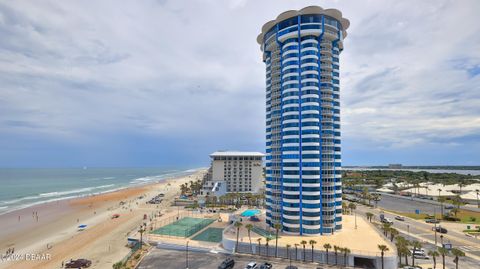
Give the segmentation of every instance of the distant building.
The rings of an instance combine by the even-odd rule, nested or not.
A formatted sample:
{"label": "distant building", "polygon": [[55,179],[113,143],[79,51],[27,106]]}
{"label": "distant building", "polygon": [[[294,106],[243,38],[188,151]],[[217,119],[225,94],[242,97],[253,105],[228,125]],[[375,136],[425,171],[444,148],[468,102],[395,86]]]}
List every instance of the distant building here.
{"label": "distant building", "polygon": [[389,164],[388,167],[390,169],[400,169],[402,168],[402,164]]}
{"label": "distant building", "polygon": [[264,188],[263,179],[263,166],[262,161],[264,154],[259,152],[253,152],[219,151],[211,154],[210,156],[212,159],[211,166],[209,170],[209,176],[205,181],[200,195],[210,195],[221,196],[227,193],[258,193]]}

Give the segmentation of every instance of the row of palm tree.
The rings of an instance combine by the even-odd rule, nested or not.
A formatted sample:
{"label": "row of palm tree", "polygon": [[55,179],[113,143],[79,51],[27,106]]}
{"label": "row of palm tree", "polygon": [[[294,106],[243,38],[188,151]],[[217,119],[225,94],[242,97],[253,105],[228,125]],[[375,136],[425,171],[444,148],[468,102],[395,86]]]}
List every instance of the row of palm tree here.
{"label": "row of palm tree", "polygon": [[253,206],[258,206],[262,205],[265,198],[264,194],[240,193],[228,193],[219,197],[213,196],[207,196],[205,201],[207,205],[214,207],[221,207],[229,205],[233,205],[239,207],[242,205]]}
{"label": "row of palm tree", "polygon": [[[422,244],[417,241],[410,241],[399,235],[396,239],[396,245],[400,262],[403,255],[405,258],[405,264],[409,266],[408,260],[408,256],[411,256],[412,266],[415,266],[415,255],[413,255],[416,251],[422,248]],[[433,268],[436,269],[437,257],[442,256],[442,268],[445,269],[445,258],[449,252],[446,248],[442,247],[438,247],[437,250],[430,250],[427,254],[432,257],[433,263]],[[465,253],[458,249],[454,248],[450,251],[455,258],[454,261],[456,265],[456,269],[458,269],[459,257],[465,256]],[[414,248],[410,251],[410,247]],[[383,255],[382,257],[382,265],[383,263]]]}
{"label": "row of palm tree", "polygon": [[347,204],[346,202],[342,202],[342,210],[343,214],[352,214],[356,208],[356,204],[352,202],[351,202]]}
{"label": "row of palm tree", "polygon": [[201,188],[202,190],[203,181],[199,179],[199,180],[194,181],[190,181],[181,185],[180,186],[181,194],[183,195],[192,194],[196,194],[200,193]]}
{"label": "row of palm tree", "polygon": [[[328,265],[329,254],[329,250],[333,248],[335,257],[335,265],[338,265],[338,255],[339,253],[343,254],[344,258],[344,264],[346,267],[347,261],[347,257],[351,252],[350,248],[345,248],[335,245],[333,246],[327,243],[323,245],[326,252],[326,262]],[[317,243],[314,239],[307,241],[303,240],[298,244],[294,244],[295,250],[295,260],[298,260],[298,247],[301,245],[303,248],[303,261],[306,262],[306,247],[308,243],[311,248],[311,262],[314,262],[314,247]],[[282,228],[281,224],[276,223],[274,227],[276,231],[275,236],[275,248],[274,257],[278,257],[278,235]],[[239,251],[238,250],[238,244],[239,240],[240,228],[244,225],[238,221],[233,224],[237,231],[235,252]],[[251,254],[253,254],[253,247],[251,239],[251,230],[255,227],[251,224],[246,224],[245,226],[249,238],[249,242]],[[272,238],[266,236],[265,241],[266,256],[270,256],[269,248]],[[257,238],[258,246],[258,250],[257,254],[260,256],[261,255],[262,237]],[[287,253],[287,257],[291,258],[290,257],[290,249],[293,245],[288,244],[286,245]]]}

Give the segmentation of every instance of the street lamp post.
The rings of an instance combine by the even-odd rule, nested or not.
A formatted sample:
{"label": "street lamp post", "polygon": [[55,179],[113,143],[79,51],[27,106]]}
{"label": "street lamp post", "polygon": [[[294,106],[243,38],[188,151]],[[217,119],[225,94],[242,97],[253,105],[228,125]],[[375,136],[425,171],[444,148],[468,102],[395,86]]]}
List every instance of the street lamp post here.
{"label": "street lamp post", "polygon": [[356,210],[354,210],[355,222],[355,229],[357,229],[357,221],[356,214]]}
{"label": "street lamp post", "polygon": [[186,269],[190,268],[189,267],[188,264],[188,246],[189,242],[187,239],[186,246]]}
{"label": "street lamp post", "polygon": [[437,246],[437,223],[436,214],[436,210],[434,206],[434,223],[435,221],[434,225],[435,241],[435,246]]}

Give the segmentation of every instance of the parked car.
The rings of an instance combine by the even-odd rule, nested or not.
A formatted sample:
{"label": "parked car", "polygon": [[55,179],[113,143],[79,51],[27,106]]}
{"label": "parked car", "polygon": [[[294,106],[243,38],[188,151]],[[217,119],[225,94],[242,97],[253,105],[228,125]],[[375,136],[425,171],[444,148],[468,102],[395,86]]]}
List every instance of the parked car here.
{"label": "parked car", "polygon": [[232,258],[228,258],[224,260],[218,267],[218,269],[232,269],[234,267],[235,263],[235,262]]}
{"label": "parked car", "polygon": [[402,216],[396,216],[395,219],[400,221],[404,221],[406,219]]}
{"label": "parked car", "polygon": [[416,266],[406,266],[402,267],[402,269],[422,269],[422,267]]}
{"label": "parked car", "polygon": [[291,265],[290,265],[285,268],[286,269],[298,269],[298,267]]}
{"label": "parked car", "polygon": [[250,262],[250,264],[249,262],[245,268],[246,269],[252,269],[257,268],[257,263],[255,262]]}
{"label": "parked car", "polygon": [[272,264],[266,262],[260,266],[259,269],[272,269]]}
{"label": "parked car", "polygon": [[90,267],[92,263],[90,260],[84,259],[79,259],[75,260],[71,260],[67,263],[65,264],[65,268],[86,268]]}
{"label": "parked car", "polygon": [[[437,228],[436,226],[436,231],[440,233],[445,234],[448,232],[447,229],[440,226],[438,226]],[[432,227],[432,231],[435,231],[435,227]]]}
{"label": "parked car", "polygon": [[436,219],[430,218],[432,219],[426,219],[425,222],[427,223],[431,223],[433,224],[438,223],[436,224],[440,223],[440,221]]}
{"label": "parked car", "polygon": [[414,255],[415,259],[429,259],[429,256],[423,255]]}
{"label": "parked car", "polygon": [[453,209],[454,207],[454,205],[450,204],[448,204],[443,207],[446,209]]}

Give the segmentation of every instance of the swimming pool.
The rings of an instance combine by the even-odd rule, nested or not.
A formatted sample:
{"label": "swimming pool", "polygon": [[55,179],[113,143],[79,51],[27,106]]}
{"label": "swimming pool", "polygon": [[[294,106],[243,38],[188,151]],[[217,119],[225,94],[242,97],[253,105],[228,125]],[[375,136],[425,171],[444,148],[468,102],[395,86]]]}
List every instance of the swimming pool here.
{"label": "swimming pool", "polygon": [[249,210],[245,210],[241,215],[241,216],[246,217],[250,217],[261,213],[261,211],[257,209],[247,209]]}

